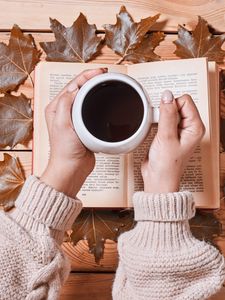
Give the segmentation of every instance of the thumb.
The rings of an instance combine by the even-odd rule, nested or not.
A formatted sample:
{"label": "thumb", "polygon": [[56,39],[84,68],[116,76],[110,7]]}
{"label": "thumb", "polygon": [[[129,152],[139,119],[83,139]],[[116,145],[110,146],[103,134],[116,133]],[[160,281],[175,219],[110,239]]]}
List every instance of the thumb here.
{"label": "thumb", "polygon": [[169,90],[165,90],[162,94],[161,98],[160,109],[160,113],[158,129],[158,136],[162,139],[177,139],[178,137],[178,124],[179,116],[177,104],[175,99],[171,91]]}

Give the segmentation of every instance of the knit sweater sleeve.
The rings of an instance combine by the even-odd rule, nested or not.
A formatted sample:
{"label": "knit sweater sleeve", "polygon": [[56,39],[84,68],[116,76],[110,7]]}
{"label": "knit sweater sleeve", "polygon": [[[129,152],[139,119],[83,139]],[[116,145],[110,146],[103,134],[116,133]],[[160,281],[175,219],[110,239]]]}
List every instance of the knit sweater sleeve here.
{"label": "knit sweater sleeve", "polygon": [[44,299],[48,300],[59,299],[60,288],[68,276],[70,269],[70,264],[60,247],[63,239],[64,232],[70,228],[74,220],[81,210],[82,206],[81,202],[77,199],[70,198],[42,182],[34,176],[30,176],[26,181],[18,198],[15,203],[15,208],[12,212],[6,213],[0,212],[0,300],[7,300],[11,299],[16,300],[39,300]]}
{"label": "knit sweater sleeve", "polygon": [[120,260],[113,286],[113,299],[118,300],[144,300],[148,299],[157,300],[200,300],[207,299],[218,291],[222,285],[225,279],[225,265],[224,258],[217,249],[203,241],[196,240],[191,233],[188,220],[195,215],[195,207],[192,195],[188,192],[182,192],[163,194],[152,194],[141,192],[136,192],[133,197],[136,224],[135,228],[121,235],[118,242],[118,248]]}

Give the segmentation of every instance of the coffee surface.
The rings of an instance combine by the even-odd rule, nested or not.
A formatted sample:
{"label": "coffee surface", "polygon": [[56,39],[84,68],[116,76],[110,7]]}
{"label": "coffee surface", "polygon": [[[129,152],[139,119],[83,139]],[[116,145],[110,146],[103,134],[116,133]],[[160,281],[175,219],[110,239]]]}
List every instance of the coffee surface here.
{"label": "coffee surface", "polygon": [[144,112],[144,107],[141,98],[135,89],[126,83],[115,80],[111,80],[97,85],[87,94],[83,102],[82,113],[83,122],[90,133],[97,138],[107,142],[118,142],[127,139],[135,133],[141,124]]}

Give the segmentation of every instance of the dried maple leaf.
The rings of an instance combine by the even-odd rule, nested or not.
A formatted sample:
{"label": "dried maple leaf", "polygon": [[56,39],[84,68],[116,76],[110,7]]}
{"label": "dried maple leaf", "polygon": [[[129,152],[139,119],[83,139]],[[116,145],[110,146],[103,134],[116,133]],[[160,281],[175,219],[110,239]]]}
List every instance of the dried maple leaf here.
{"label": "dried maple leaf", "polygon": [[71,27],[67,28],[63,26],[60,22],[55,19],[50,18],[51,28],[55,36],[56,41],[52,42],[45,42],[39,43],[47,55],[46,60],[51,61],[76,62],[86,62],[89,60],[98,52],[102,38],[97,36],[96,31],[97,30],[96,25],[89,25],[86,18],[81,12],[79,16],[76,20]]}
{"label": "dried maple leaf", "polygon": [[143,40],[139,45],[139,46],[133,49],[131,49],[123,60],[125,59],[127,61],[131,61],[135,63],[139,63],[152,61],[156,61],[161,59],[162,58],[155,53],[154,54],[154,50],[164,38],[165,36],[163,32],[155,32],[150,35],[146,35],[143,39]]}
{"label": "dried maple leaf", "polygon": [[79,216],[76,220],[72,227],[72,232],[70,236],[71,242],[75,245],[81,240],[87,240],[89,248],[91,253],[94,254],[96,263],[99,263],[100,259],[103,258],[104,250],[104,246],[106,239],[117,241],[118,234],[120,233],[120,229],[124,227],[128,221],[128,216],[122,217],[118,215],[118,211],[100,210],[91,209],[87,210],[83,210]]}
{"label": "dried maple leaf", "polygon": [[9,210],[13,206],[16,199],[24,183],[25,179],[24,175],[19,162],[17,158],[13,157],[6,153],[4,153],[4,160],[0,162],[0,206],[4,208],[5,210]]}
{"label": "dried maple leaf", "polygon": [[220,222],[219,223],[219,218],[216,217],[217,212],[213,213],[208,211],[197,210],[196,216],[192,219],[190,221],[190,227],[193,234],[197,239],[204,240],[213,244],[215,238],[221,235],[222,231],[222,226]]}
{"label": "dried maple leaf", "polygon": [[40,51],[37,50],[33,39],[31,35],[24,35],[18,26],[14,25],[11,31],[8,47],[5,43],[0,42],[0,92],[5,93],[5,92],[15,90],[19,84],[23,83],[30,74],[39,60],[40,55]]}
{"label": "dried maple leaf", "polygon": [[132,209],[127,208],[127,209],[122,210],[118,212],[118,216],[121,223],[122,220],[122,224],[119,229],[118,235],[120,235],[122,233],[130,230],[133,229],[136,223],[136,221],[134,219],[134,210]]}
{"label": "dried maple leaf", "polygon": [[220,35],[214,38],[209,31],[207,22],[199,16],[198,19],[198,23],[196,27],[191,34],[188,30],[181,26],[179,26],[178,31],[178,39],[173,42],[176,46],[175,54],[179,57],[185,58],[208,57],[209,60],[213,60],[218,62],[222,62],[225,56],[225,51],[220,48],[225,40],[225,34]]}
{"label": "dried maple leaf", "polygon": [[[107,46],[113,50],[122,57],[118,62],[119,63],[124,60],[135,58],[134,59],[136,63],[138,55],[143,55],[146,57],[143,61],[147,61],[146,59],[148,56],[149,60],[155,59],[154,55],[150,54],[153,52],[154,46],[152,47],[150,44],[150,39],[149,41],[145,38],[146,34],[149,30],[155,23],[158,18],[159,18],[160,14],[150,17],[143,19],[139,22],[134,22],[130,14],[126,10],[125,6],[122,6],[120,10],[119,14],[117,14],[117,21],[115,25],[107,24],[103,26],[106,32],[105,37],[106,42]],[[140,46],[140,51],[135,48],[139,48]],[[148,50],[150,55],[147,55]],[[154,44],[157,45],[159,42]],[[144,54],[142,53],[144,49]],[[156,38],[156,36],[153,37]]]}
{"label": "dried maple leaf", "polygon": [[10,94],[5,94],[4,97],[0,97],[0,147],[3,148],[9,145],[12,149],[18,143],[24,144],[30,139],[32,135],[33,121],[32,117],[31,100],[27,98],[22,94],[19,96],[14,96]]}

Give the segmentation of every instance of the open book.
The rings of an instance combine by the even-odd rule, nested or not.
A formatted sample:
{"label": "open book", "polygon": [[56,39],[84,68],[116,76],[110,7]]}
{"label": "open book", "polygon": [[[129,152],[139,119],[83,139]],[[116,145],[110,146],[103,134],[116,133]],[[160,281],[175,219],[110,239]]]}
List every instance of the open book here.
{"label": "open book", "polygon": [[[45,107],[64,86],[75,76],[87,68],[108,67],[109,71],[124,73],[129,75],[141,83],[149,94],[153,106],[158,107],[160,103],[160,97],[163,90],[170,89],[176,97],[186,93],[190,94],[195,102],[206,128],[206,132],[201,144],[197,147],[186,168],[182,179],[181,190],[188,190],[193,192],[197,206],[208,208],[218,208],[220,200],[219,177],[219,101],[218,72],[217,65],[213,62],[209,62],[204,58],[192,59],[165,61],[128,65],[85,64],[79,63],[40,62],[35,70],[34,128],[33,161],[33,173],[37,176],[41,175],[47,164],[50,150],[47,129],[44,112]],[[77,196],[81,199],[85,207],[132,207],[132,196],[134,191],[143,190],[143,184],[140,169],[141,161],[145,157],[157,129],[156,125],[153,125],[145,142],[132,153],[124,155],[114,155],[96,154],[96,165],[94,170],[88,178]]]}

